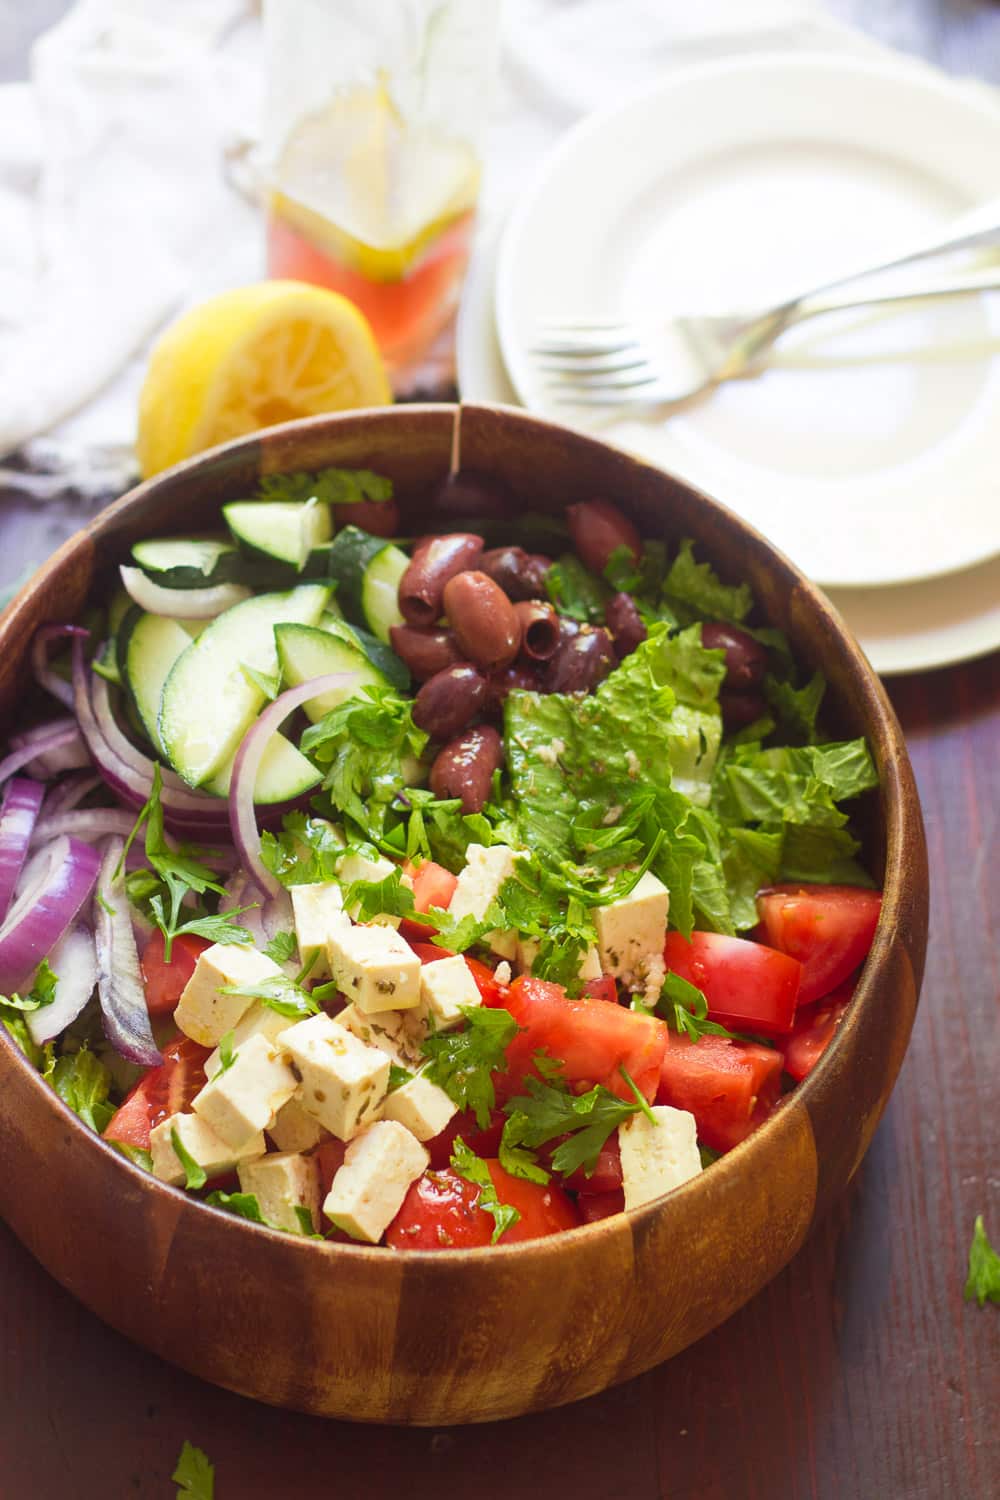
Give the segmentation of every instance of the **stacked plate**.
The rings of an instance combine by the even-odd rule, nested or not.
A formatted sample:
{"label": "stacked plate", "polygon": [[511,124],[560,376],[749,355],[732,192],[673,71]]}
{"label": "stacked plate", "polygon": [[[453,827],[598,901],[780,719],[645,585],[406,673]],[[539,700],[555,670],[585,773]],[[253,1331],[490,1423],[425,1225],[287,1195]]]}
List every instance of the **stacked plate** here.
{"label": "stacked plate", "polygon": [[458,328],[458,375],[464,399],[515,403],[587,430],[682,475],[744,515],[829,592],[881,674],[920,670],[982,655],[1000,645],[1000,301],[998,293],[830,315],[787,332],[756,377],[727,382],[678,411],[559,406],[529,352],[543,318],[624,318],[655,331],[657,319],[684,312],[728,312],[767,306],[930,235],[976,204],[1000,195],[1000,110],[989,97],[914,66],[801,55],[730,60],[684,69],[615,110],[588,118],[564,139],[502,229],[481,245],[467,284]]}

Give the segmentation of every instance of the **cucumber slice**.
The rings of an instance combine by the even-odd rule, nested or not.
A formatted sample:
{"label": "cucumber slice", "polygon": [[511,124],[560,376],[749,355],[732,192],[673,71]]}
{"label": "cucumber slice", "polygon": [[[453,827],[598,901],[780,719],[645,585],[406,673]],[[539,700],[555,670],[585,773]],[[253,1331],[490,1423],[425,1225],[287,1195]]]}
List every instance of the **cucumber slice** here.
{"label": "cucumber slice", "polygon": [[191,644],[191,638],[180,623],[168,617],[143,612],[137,606],[125,617],[118,638],[118,662],[120,675],[136,714],[151,745],[162,755],[164,748],[159,736],[158,719],[163,687],[170,672],[178,658]]}
{"label": "cucumber slice", "polygon": [[115,591],[108,608],[108,637],[116,637],[125,617],[134,606],[133,601],[123,588]]}
{"label": "cucumber slice", "polygon": [[357,527],[347,526],[336,535],[330,551],[330,578],[337,589],[337,597],[347,619],[370,630],[381,642],[388,644],[390,626],[404,622],[398,607],[398,584],[409,563],[409,558],[398,547],[382,538],[372,536]]}
{"label": "cucumber slice", "polygon": [[[282,803],[300,797],[316,786],[322,780],[322,773],[283,735],[275,734],[270,739],[263,753],[254,788],[254,803],[260,805]],[[224,798],[229,793],[234,757],[204,785],[204,790]]]}
{"label": "cucumber slice", "polygon": [[132,546],[132,557],[145,574],[155,583],[165,588],[178,589],[200,589],[235,580],[238,576],[239,554],[235,544],[222,538],[187,538],[172,537],[138,542]]}
{"label": "cucumber slice", "polygon": [[390,647],[386,645],[361,626],[349,625],[341,619],[337,619],[327,614],[320,622],[320,628],[337,637],[359,647],[368,660],[388,681],[393,687],[403,691],[408,690],[411,684],[411,673],[404,663]]}
{"label": "cucumber slice", "polygon": [[274,630],[279,660],[285,681],[293,687],[314,677],[335,672],[358,673],[357,683],[321,695],[306,702],[302,708],[313,723],[348,699],[359,695],[366,686],[389,687],[388,680],[375,668],[355,643],[322,629],[290,624],[278,624]]}
{"label": "cucumber slice", "polygon": [[325,609],[331,591],[323,585],[303,585],[288,592],[259,595],[236,605],[211,623],[175,662],[164,685],[157,725],[165,753],[176,771],[193,787],[210,779],[233,757],[241,739],[265,701],[265,694],[242,669],[245,664],[264,676],[274,677],[278,664],[273,626],[282,623],[316,624]]}
{"label": "cucumber slice", "polygon": [[[330,506],[316,498],[305,501],[238,501],[223,506],[223,514],[232,534],[244,549],[260,558],[277,562],[300,572],[310,563],[310,555],[330,540],[333,530]],[[322,557],[319,567],[326,562]]]}

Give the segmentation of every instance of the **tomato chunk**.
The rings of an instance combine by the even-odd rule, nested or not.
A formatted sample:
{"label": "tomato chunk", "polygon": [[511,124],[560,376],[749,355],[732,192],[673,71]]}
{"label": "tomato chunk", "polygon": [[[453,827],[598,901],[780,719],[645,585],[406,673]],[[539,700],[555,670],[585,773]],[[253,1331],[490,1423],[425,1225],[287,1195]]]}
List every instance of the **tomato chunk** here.
{"label": "tomato chunk", "polygon": [[760,1044],[733,1041],[717,1036],[705,1035],[697,1041],[669,1032],[669,1043],[662,1062],[657,1102],[690,1111],[695,1117],[699,1142],[723,1153],[747,1137],[768,1116],[778,1097],[782,1064],[782,1053]]}
{"label": "tomato chunk", "polygon": [[315,1166],[319,1180],[321,1205],[330,1190],[334,1176],[343,1163],[346,1150],[346,1143],[334,1138],[323,1142],[309,1154]]}
{"label": "tomato chunk", "polygon": [[426,913],[433,907],[448,909],[457,884],[457,877],[440,864],[428,859],[423,861],[416,867],[407,867],[413,882],[414,906],[417,912]]}
{"label": "tomato chunk", "polygon": [[151,1130],[171,1115],[189,1109],[192,1100],[206,1082],[204,1064],[210,1051],[187,1038],[177,1038],[162,1049],[163,1062],[147,1071],[133,1087],[109,1123],[104,1133],[105,1138],[149,1150]]}
{"label": "tomato chunk", "polygon": [[618,1004],[618,993],[617,986],[614,976],[605,974],[584,983],[583,992],[586,997],[594,999],[599,999]]}
{"label": "tomato chunk", "polygon": [[749,1030],[769,1035],[788,1034],[793,1026],[801,979],[801,964],[787,955],[747,940],[713,933],[693,932],[689,941],[677,932],[668,932],[664,950],[665,966],[702,990],[707,1001],[709,1017],[731,1029]]}
{"label": "tomato chunk", "polygon": [[583,1223],[592,1223],[624,1211],[624,1190],[620,1188],[604,1193],[581,1195],[578,1200],[578,1210]]}
{"label": "tomato chunk", "polygon": [[511,983],[505,1005],[522,1028],[507,1049],[508,1081],[516,1086],[527,1074],[537,1073],[533,1055],[541,1050],[563,1065],[563,1076],[572,1084],[601,1085],[625,1100],[634,1097],[620,1070],[624,1068],[647,1099],[655,1096],[668,1033],[665,1021],[626,1009],[616,1003],[591,998],[569,999],[561,986],[525,975]]}
{"label": "tomato chunk", "polygon": [[466,956],[466,963],[478,987],[483,1004],[495,1008],[506,1008],[508,1001],[508,987],[496,980],[493,970],[486,964],[474,958]]}
{"label": "tomato chunk", "polygon": [[804,1013],[784,1048],[784,1068],[798,1082],[809,1074],[829,1045],[843,1016],[854,989],[854,981],[847,981],[832,993],[820,1004]]}
{"label": "tomato chunk", "polygon": [[[397,1249],[464,1249],[490,1245],[496,1224],[492,1216],[479,1206],[480,1189],[448,1168],[440,1171],[427,1171],[410,1186],[401,1208],[385,1235],[386,1244]],[[485,1161],[500,1202],[517,1208],[521,1218],[501,1236],[500,1244],[516,1243],[549,1235],[577,1226],[582,1220],[572,1200],[558,1186],[535,1184],[508,1174],[494,1159]]]}
{"label": "tomato chunk", "polygon": [[206,939],[188,934],[179,935],[172,940],[170,962],[165,959],[165,940],[162,931],[157,929],[149,939],[142,956],[141,967],[148,1011],[151,1016],[160,1016],[172,1013],[194,971],[199,955],[212,945]]}
{"label": "tomato chunk", "polygon": [[455,956],[451,951],[433,943],[417,941],[408,939],[409,946],[418,957],[423,965],[442,959]]}
{"label": "tomato chunk", "polygon": [[461,1137],[475,1154],[482,1157],[493,1157],[498,1154],[500,1140],[506,1117],[498,1108],[492,1112],[489,1125],[484,1129],[479,1128],[473,1110],[459,1111],[438,1135],[424,1143],[430,1155],[430,1164],[433,1169],[442,1170],[449,1166],[456,1138]]}
{"label": "tomato chunk", "polygon": [[[601,1195],[622,1190],[622,1169],[618,1133],[615,1129],[601,1149],[593,1172],[588,1178],[582,1166],[563,1179],[563,1185],[583,1196]],[[550,1156],[557,1146],[558,1142],[553,1142],[546,1156]]]}
{"label": "tomato chunk", "polygon": [[798,960],[803,967],[799,1004],[804,1006],[829,994],[859,966],[870,951],[881,908],[881,892],[850,886],[793,884],[773,887],[757,894],[757,908],[767,943]]}

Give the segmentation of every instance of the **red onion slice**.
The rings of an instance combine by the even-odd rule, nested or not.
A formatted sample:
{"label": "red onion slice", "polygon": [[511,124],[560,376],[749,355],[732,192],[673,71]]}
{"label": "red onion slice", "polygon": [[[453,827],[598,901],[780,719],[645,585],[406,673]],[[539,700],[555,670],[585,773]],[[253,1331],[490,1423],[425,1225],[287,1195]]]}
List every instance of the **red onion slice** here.
{"label": "red onion slice", "polygon": [[106,1035],[113,1046],[126,1059],[144,1066],[152,1066],[162,1061],[152,1033],[142,980],[130,905],[125,891],[124,872],[115,873],[122,860],[124,841],[116,836],[108,839],[100,866],[95,913],[97,984]]}
{"label": "red onion slice", "polygon": [[74,719],[63,718],[34,726],[11,736],[9,743],[12,750],[32,745],[52,735],[55,730],[70,726],[76,731],[72,739],[54,749],[37,754],[35,759],[26,765],[30,774],[40,779],[55,776],[64,771],[74,770],[90,765],[90,756]]}
{"label": "red onion slice", "polygon": [[234,605],[250,597],[251,589],[232,581],[202,588],[182,589],[167,589],[153,582],[141,569],[122,565],[119,570],[123,586],[134,602],[147,612],[176,619],[213,619]]}
{"label": "red onion slice", "polygon": [[100,865],[100,857],[94,848],[77,840],[64,836],[53,841],[40,859],[32,861],[30,878],[22,879],[19,892],[0,928],[0,993],[24,992],[43,958],[48,956],[70,926],[93,889]]}
{"label": "red onion slice", "polygon": [[92,791],[101,785],[101,776],[88,771],[67,777],[47,792],[43,812],[47,816],[73,809]]}
{"label": "red onion slice", "polygon": [[75,926],[68,931],[49,956],[49,963],[57,977],[55,996],[51,1003],[25,1015],[27,1027],[34,1042],[40,1046],[61,1034],[78,1016],[93,994],[97,980],[97,963],[94,937],[87,927]]}
{"label": "red onion slice", "polygon": [[61,726],[53,730],[45,736],[40,736],[14,750],[0,761],[0,784],[39,757],[60,749],[76,740],[79,734],[77,727],[72,721],[62,721]]}
{"label": "red onion slice", "polygon": [[0,923],[6,916],[23,867],[44,794],[44,788],[38,782],[25,778],[14,778],[8,782],[0,816]]}
{"label": "red onion slice", "polygon": [[264,865],[260,856],[260,842],[253,797],[259,766],[269,740],[292,711],[313,697],[356,685],[362,680],[360,673],[343,672],[322,675],[287,690],[266,707],[245,735],[236,754],[230,784],[229,811],[232,838],[245,869],[263,895],[276,896],[283,888],[281,883]]}
{"label": "red onion slice", "polygon": [[74,697],[72,684],[56,674],[48,665],[48,649],[51,642],[68,637],[85,638],[88,633],[83,627],[56,624],[44,626],[37,631],[32,642],[31,657],[34,676],[39,684],[68,708],[74,708]]}
{"label": "red onion slice", "polygon": [[133,813],[124,810],[108,808],[97,808],[88,810],[72,810],[51,814],[45,813],[36,823],[32,837],[33,846],[63,834],[69,834],[89,842],[112,835],[128,838],[136,821]]}

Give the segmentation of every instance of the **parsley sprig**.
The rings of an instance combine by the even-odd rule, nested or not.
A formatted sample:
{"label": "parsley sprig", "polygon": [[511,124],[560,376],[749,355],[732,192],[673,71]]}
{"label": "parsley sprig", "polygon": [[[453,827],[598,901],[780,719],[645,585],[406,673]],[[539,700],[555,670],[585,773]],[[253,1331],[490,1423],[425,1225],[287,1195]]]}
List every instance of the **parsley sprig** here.
{"label": "parsley sprig", "polygon": [[499,1150],[499,1159],[508,1172],[538,1183],[548,1182],[550,1173],[538,1163],[533,1151],[556,1138],[565,1137],[552,1153],[551,1164],[555,1171],[567,1177],[581,1167],[589,1178],[596,1167],[599,1154],[612,1132],[637,1112],[645,1112],[653,1119],[647,1103],[623,1068],[621,1073],[635,1096],[634,1103],[623,1100],[600,1084],[578,1096],[549,1067],[546,1080],[528,1076],[524,1080],[526,1093],[509,1099],[504,1106],[507,1115]]}
{"label": "parsley sprig", "polygon": [[500,1201],[486,1162],[475,1154],[462,1138],[458,1137],[454,1142],[451,1163],[453,1170],[465,1180],[481,1188],[477,1205],[493,1217],[495,1226],[491,1238],[491,1244],[496,1244],[504,1233],[520,1220],[521,1215],[515,1207]]}
{"label": "parsley sprig", "polygon": [[215,880],[213,871],[194,857],[198,850],[183,844],[171,850],[166,841],[161,797],[162,779],[160,767],[156,764],[150,796],[140,811],[125,844],[119,869],[124,868],[125,860],[140,831],[145,828],[145,854],[150,868],[137,870],[126,878],[126,889],[130,900],[138,906],[147,901],[150,913],[164,935],[164,959],[170,962],[173,938],[185,933],[201,936],[214,943],[251,944],[253,936],[232,919],[250,907],[217,915],[200,908],[194,917],[181,921],[182,904],[191,893],[203,898],[207,892],[224,895],[224,888]]}
{"label": "parsley sprig", "polygon": [[674,972],[667,972],[655,1010],[667,1020],[672,1029],[696,1042],[704,1035],[715,1035],[731,1039],[739,1039],[737,1034],[730,1031],[721,1024],[708,1019],[708,1006],[706,997],[701,989]]}
{"label": "parsley sprig", "polygon": [[987,1236],[982,1215],[976,1217],[969,1255],[969,1271],[964,1293],[966,1300],[976,1300],[982,1308],[987,1300],[1000,1303],[1000,1256],[993,1248]]}
{"label": "parsley sprig", "polygon": [[430,1059],[426,1069],[427,1077],[444,1090],[460,1110],[472,1109],[480,1129],[487,1128],[496,1100],[491,1072],[504,1067],[506,1049],[519,1029],[510,1012],[500,1008],[462,1007],[466,1023],[464,1029],[428,1036],[423,1045],[424,1054]]}
{"label": "parsley sprig", "polygon": [[171,1479],[180,1487],[177,1492],[177,1500],[214,1500],[214,1467],[202,1450],[185,1440]]}
{"label": "parsley sprig", "polygon": [[258,1000],[278,1013],[300,1021],[319,1012],[319,1000],[325,996],[321,989],[311,993],[296,981],[282,973],[249,984],[221,986],[218,992],[239,997]]}

